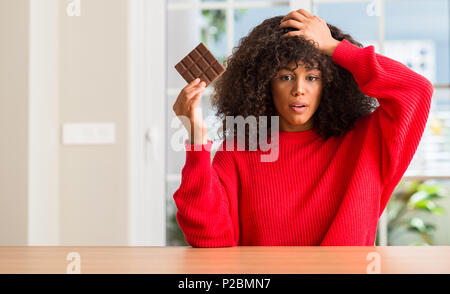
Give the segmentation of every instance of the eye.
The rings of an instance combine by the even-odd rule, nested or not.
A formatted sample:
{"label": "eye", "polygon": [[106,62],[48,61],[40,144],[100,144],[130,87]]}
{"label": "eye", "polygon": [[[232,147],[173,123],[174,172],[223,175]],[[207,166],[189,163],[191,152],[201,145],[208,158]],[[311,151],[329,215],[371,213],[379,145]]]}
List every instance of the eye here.
{"label": "eye", "polygon": [[286,80],[284,81],[289,80],[290,80],[291,76],[289,75],[284,75],[280,76],[281,81],[282,80]]}
{"label": "eye", "polygon": [[[281,80],[285,81],[289,81],[293,79],[294,78],[290,75],[282,75],[278,78]],[[310,76],[306,78],[311,81],[315,81],[319,79],[318,77],[314,76]]]}

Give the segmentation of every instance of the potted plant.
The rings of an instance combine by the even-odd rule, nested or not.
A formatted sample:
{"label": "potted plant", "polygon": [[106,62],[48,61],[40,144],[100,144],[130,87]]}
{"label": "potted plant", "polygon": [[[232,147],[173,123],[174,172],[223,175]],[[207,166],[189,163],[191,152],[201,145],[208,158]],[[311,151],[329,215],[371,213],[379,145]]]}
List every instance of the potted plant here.
{"label": "potted plant", "polygon": [[[387,226],[388,241],[388,245],[434,245],[433,234],[436,229],[434,224],[425,220],[432,215],[441,215],[445,213],[444,209],[438,204],[439,200],[448,195],[448,191],[435,181],[421,181],[415,180],[409,181],[401,180],[387,205],[388,227]],[[416,242],[405,244],[398,244],[399,238],[404,235],[413,233],[418,236],[421,242]],[[376,245],[380,245],[379,244],[377,235]]]}

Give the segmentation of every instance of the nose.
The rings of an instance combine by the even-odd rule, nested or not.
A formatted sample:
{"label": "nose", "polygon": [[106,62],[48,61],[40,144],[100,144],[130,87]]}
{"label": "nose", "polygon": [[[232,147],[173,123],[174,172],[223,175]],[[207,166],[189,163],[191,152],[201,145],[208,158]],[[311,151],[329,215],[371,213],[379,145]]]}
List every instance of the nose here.
{"label": "nose", "polygon": [[293,96],[295,96],[304,95],[304,91],[303,86],[301,81],[297,82],[293,89],[293,94],[292,92]]}

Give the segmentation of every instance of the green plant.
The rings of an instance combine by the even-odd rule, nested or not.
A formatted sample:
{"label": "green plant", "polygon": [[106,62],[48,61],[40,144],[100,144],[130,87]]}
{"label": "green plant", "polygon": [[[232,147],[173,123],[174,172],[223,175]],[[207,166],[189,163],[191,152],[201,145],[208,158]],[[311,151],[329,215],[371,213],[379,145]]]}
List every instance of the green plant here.
{"label": "green plant", "polygon": [[[178,224],[176,217],[176,213],[169,213],[167,217],[167,228],[166,230],[167,234],[166,238],[166,242],[168,246],[189,246],[184,237],[184,235],[179,225]],[[174,203],[171,205],[175,205]]]}
{"label": "green plant", "polygon": [[167,210],[166,208],[166,242],[167,246],[189,246],[184,237],[184,234],[181,229],[176,218],[177,209],[175,202],[173,198],[169,198],[166,201]]}
{"label": "green plant", "polygon": [[400,236],[404,236],[407,233],[413,233],[419,236],[423,242],[415,242],[407,245],[433,245],[433,234],[436,229],[435,225],[424,220],[429,215],[441,215],[445,213],[444,209],[438,205],[437,201],[448,195],[448,191],[443,188],[441,184],[439,184],[434,181],[406,181],[402,180],[396,188],[387,206],[388,224],[387,232],[388,234],[388,245],[392,245]]}

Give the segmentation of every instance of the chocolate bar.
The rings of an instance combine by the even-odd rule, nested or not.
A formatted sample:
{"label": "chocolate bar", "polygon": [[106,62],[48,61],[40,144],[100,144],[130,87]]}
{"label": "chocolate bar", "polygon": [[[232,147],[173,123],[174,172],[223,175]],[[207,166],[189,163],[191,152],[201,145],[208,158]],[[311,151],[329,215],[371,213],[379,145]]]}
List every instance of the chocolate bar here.
{"label": "chocolate bar", "polygon": [[194,48],[191,52],[178,63],[175,66],[175,68],[188,84],[197,78],[199,78],[206,83],[206,87],[222,75],[226,70],[224,66],[214,56],[207,48],[202,42],[198,46]]}

